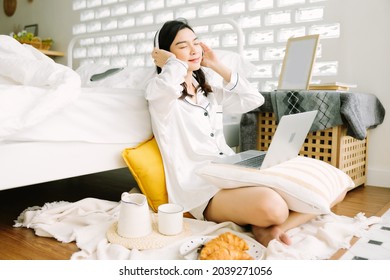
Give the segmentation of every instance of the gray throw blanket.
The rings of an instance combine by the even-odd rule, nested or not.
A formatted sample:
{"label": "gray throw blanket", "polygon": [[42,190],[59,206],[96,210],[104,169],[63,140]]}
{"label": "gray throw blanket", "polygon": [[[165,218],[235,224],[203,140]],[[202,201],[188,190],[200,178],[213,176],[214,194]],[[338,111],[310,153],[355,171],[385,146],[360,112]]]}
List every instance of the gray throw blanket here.
{"label": "gray throw blanket", "polygon": [[282,116],[292,114],[314,110],[319,110],[310,130],[310,132],[321,130],[340,125],[343,123],[340,113],[340,94],[336,92],[324,91],[275,91],[270,94],[273,110],[276,114],[276,119],[278,123]]}
{"label": "gray throw blanket", "polygon": [[315,120],[311,131],[320,130],[339,125],[343,123],[347,126],[347,135],[351,136],[359,140],[363,140],[367,134],[367,129],[373,128],[382,123],[385,116],[385,110],[383,106],[376,96],[371,94],[330,91],[282,91],[266,92],[260,93],[265,97],[265,102],[261,107],[242,115],[240,126],[241,141],[240,148],[243,151],[257,148],[257,114],[260,112],[275,112],[278,121],[282,115],[317,109],[321,112]]}
{"label": "gray throw blanket", "polygon": [[347,134],[362,141],[367,135],[367,129],[374,128],[380,124],[384,121],[385,113],[385,109],[382,104],[376,96],[371,94],[355,93],[344,93],[340,95],[341,101],[341,106],[340,111],[345,120],[346,125],[348,130]]}

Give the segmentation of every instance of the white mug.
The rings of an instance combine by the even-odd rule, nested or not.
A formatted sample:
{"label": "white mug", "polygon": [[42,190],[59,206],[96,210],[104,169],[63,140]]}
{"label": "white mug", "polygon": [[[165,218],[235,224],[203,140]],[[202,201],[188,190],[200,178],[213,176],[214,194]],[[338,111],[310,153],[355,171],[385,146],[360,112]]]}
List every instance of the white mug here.
{"label": "white mug", "polygon": [[168,235],[175,235],[181,233],[183,230],[183,207],[177,204],[167,203],[168,204],[163,204],[158,207],[158,229],[161,234]]}
{"label": "white mug", "polygon": [[146,236],[152,232],[152,225],[150,213],[146,197],[145,195],[137,193],[133,193],[123,192],[121,198],[121,203],[118,224],[117,231],[120,236],[127,238],[132,238]]}

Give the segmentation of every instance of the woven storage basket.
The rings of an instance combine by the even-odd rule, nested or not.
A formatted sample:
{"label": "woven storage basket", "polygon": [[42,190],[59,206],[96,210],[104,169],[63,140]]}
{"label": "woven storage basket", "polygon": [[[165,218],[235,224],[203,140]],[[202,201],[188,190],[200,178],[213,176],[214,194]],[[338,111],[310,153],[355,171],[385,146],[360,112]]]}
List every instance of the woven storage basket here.
{"label": "woven storage basket", "polygon": [[[300,155],[322,160],[340,169],[350,176],[355,183],[356,187],[366,183],[366,167],[367,149],[368,137],[362,141],[349,136],[347,136],[347,129],[344,125],[309,133],[301,150]],[[258,142],[257,149],[267,151],[277,126],[275,115],[274,113],[258,113]]]}

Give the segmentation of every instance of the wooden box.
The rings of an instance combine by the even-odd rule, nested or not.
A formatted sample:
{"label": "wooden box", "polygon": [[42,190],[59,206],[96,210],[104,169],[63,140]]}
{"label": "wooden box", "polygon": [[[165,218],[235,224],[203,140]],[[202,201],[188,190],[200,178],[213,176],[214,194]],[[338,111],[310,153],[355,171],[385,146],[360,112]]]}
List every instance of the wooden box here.
{"label": "wooden box", "polygon": [[[362,141],[349,136],[347,136],[347,129],[344,125],[309,133],[301,150],[300,155],[318,159],[329,163],[342,170],[352,178],[356,186],[364,185],[366,182],[366,167],[367,151],[368,137]],[[257,149],[267,151],[277,126],[275,115],[274,113],[266,113],[262,112],[258,114],[258,138]]]}

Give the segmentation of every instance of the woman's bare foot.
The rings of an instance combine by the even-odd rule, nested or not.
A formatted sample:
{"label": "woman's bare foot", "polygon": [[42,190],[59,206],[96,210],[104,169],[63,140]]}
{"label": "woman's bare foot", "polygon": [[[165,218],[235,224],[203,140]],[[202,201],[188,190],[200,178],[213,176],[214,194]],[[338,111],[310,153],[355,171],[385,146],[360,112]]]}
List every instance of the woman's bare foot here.
{"label": "woman's bare foot", "polygon": [[289,236],[278,226],[272,226],[265,228],[264,227],[252,226],[252,233],[253,233],[256,240],[266,247],[267,247],[270,241],[274,239],[275,239],[287,245],[291,245],[291,240]]}

